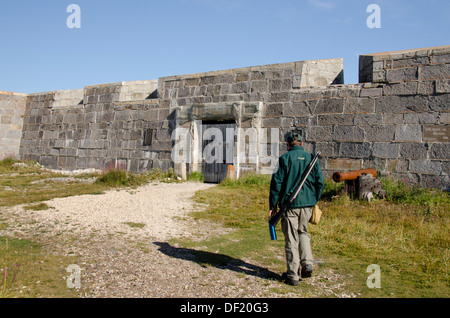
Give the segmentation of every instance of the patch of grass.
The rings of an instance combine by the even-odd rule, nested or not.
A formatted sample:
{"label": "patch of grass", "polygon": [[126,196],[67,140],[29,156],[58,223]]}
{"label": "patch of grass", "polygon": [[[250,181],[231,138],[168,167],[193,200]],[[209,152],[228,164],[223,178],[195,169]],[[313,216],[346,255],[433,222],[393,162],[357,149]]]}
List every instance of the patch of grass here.
{"label": "patch of grass", "polygon": [[[98,194],[109,188],[105,185],[88,183],[64,183],[60,184],[56,187],[47,186],[43,186],[39,184],[31,184],[31,181],[36,179],[34,178],[25,181],[24,178],[13,178],[9,186],[8,187],[12,190],[0,188],[0,206],[12,206],[20,204],[29,204],[46,201],[56,198],[88,194]],[[4,184],[5,179],[0,180],[0,185]]]}
{"label": "patch of grass", "polygon": [[321,200],[324,201],[330,201],[335,198],[343,194],[344,188],[344,182],[335,183],[331,178],[326,180],[325,179],[325,184]]}
{"label": "patch of grass", "polygon": [[194,172],[189,175],[187,180],[191,182],[204,182],[204,177],[203,173],[199,172]]}
{"label": "patch of grass", "polygon": [[12,158],[10,157],[7,158],[6,158],[0,161],[0,166],[2,167],[7,166],[5,167],[9,167],[13,166],[13,164],[17,161]]}
{"label": "patch of grass", "polygon": [[439,191],[434,189],[430,189],[424,188],[418,185],[408,185],[398,180],[391,178],[386,177],[381,180],[384,188],[387,192],[387,200],[394,203],[407,203],[419,205],[431,205],[448,204],[450,197],[448,192]]}
{"label": "patch of grass", "polygon": [[[86,194],[101,193],[110,187],[102,184],[94,184],[90,182],[63,182],[55,183],[50,179],[62,177],[60,174],[48,171],[37,164],[33,162],[23,162],[7,160],[0,161],[0,206],[12,206],[20,204],[32,204],[50,200],[54,198]],[[90,179],[93,175],[79,175],[76,179]]]}
{"label": "patch of grass", "polygon": [[132,228],[137,228],[141,229],[145,227],[145,224],[143,223],[127,222],[125,222],[123,223],[131,227]]}
{"label": "patch of grass", "polygon": [[[97,177],[96,182],[63,182],[55,183],[50,180],[61,176],[56,173],[47,171],[35,163],[27,163],[8,160],[0,161],[0,174],[2,174],[0,181],[0,206],[12,206],[20,204],[31,204],[50,200],[56,198],[88,194],[103,194],[106,190],[114,188],[136,188],[145,184],[151,181],[168,182],[180,182],[177,178],[175,173],[170,169],[166,172],[156,169],[140,174],[135,174],[124,170],[116,169],[110,169]],[[89,179],[96,175],[89,174],[76,176],[77,179]]]}
{"label": "patch of grass", "polygon": [[0,298],[40,298],[38,297],[51,298],[55,297],[62,298],[74,298],[79,296],[76,290],[68,288],[66,282],[63,278],[69,275],[66,271],[67,266],[71,264],[76,264],[77,260],[75,257],[57,256],[46,253],[40,245],[28,240],[22,240],[4,237],[0,237]]}
{"label": "patch of grass", "polygon": [[144,176],[131,173],[125,170],[112,168],[114,169],[110,169],[99,177],[97,179],[95,183],[105,185],[111,187],[115,187],[124,186],[128,187],[133,186],[139,186],[147,182],[147,178]]}
{"label": "patch of grass", "polygon": [[137,241],[136,245],[142,252],[147,254],[148,252],[149,254],[150,250],[147,244],[148,243],[138,242]]}
{"label": "patch of grass", "polygon": [[[318,270],[332,269],[336,273],[346,276],[345,282],[347,290],[362,297],[450,297],[450,283],[448,270],[450,238],[448,235],[450,224],[448,193],[416,187],[406,187],[398,183],[385,185],[389,196],[386,200],[375,199],[371,202],[352,200],[342,192],[342,186],[327,179],[323,198],[319,204],[323,212],[321,224],[309,226],[312,238],[312,248],[315,259],[325,260]],[[202,242],[206,249],[235,258],[254,259],[272,270],[281,273],[285,270],[284,257],[284,240],[280,225],[277,226],[279,241],[270,241],[267,223],[268,213],[269,177],[259,176],[248,176],[238,181],[227,180],[218,186],[198,192],[194,198],[199,203],[209,205],[205,211],[193,213],[195,217],[208,219],[236,229],[232,233]],[[365,282],[370,274],[365,271],[370,264],[378,264],[381,269],[381,289],[369,289]],[[197,246],[198,242],[179,242],[184,245]]]}
{"label": "patch of grass", "polygon": [[236,180],[226,179],[222,182],[220,184],[221,187],[226,188],[254,187],[269,187],[270,185],[271,178],[269,175],[251,174],[247,174],[243,176]]}
{"label": "patch of grass", "polygon": [[6,159],[0,161],[0,174],[10,174],[8,173],[22,174],[35,173],[39,174],[43,172],[41,168],[36,162],[28,161],[20,161],[10,158],[4,158]]}
{"label": "patch of grass", "polygon": [[[427,208],[414,204],[398,204],[383,200],[378,200],[372,203],[360,201],[353,201],[344,196],[331,202],[322,202],[322,209],[324,213],[324,219],[318,227],[310,227],[314,242],[313,248],[324,257],[333,259],[333,267],[346,272],[354,276],[353,287],[357,292],[368,297],[449,297],[448,263],[450,242],[448,237],[449,225],[448,204],[438,205],[434,214],[426,214]],[[365,271],[366,267],[371,264],[376,264],[380,266],[382,273],[381,290],[368,289],[364,282],[368,275]]]}
{"label": "patch of grass", "polygon": [[[254,178],[249,176],[236,181],[226,180],[217,186],[212,188],[207,191],[201,191],[196,193],[195,198],[198,203],[205,203],[209,205],[208,211],[195,213],[196,216],[206,217],[211,220],[217,222],[222,223],[227,226],[242,228],[247,228],[251,226],[255,223],[260,223],[268,216],[268,186],[265,177]],[[266,210],[266,214],[261,212]]]}
{"label": "patch of grass", "polygon": [[37,204],[26,206],[25,205],[24,210],[28,210],[39,211],[47,210],[51,208],[53,208],[44,203],[39,203],[41,204]]}

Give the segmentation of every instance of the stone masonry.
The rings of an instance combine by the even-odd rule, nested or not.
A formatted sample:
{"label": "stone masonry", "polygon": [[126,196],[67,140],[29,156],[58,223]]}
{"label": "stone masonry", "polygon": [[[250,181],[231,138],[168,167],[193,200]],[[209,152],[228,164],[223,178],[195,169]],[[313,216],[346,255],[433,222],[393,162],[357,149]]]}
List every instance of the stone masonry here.
{"label": "stone masonry", "polygon": [[13,93],[0,91],[0,160],[3,160],[7,158],[19,158],[19,152],[23,126],[23,121],[27,96],[26,94]]}
{"label": "stone masonry", "polygon": [[[90,168],[104,169],[119,167],[135,172],[139,172],[154,168],[165,170],[173,166],[180,175],[201,170],[201,165],[177,165],[172,161],[173,131],[180,126],[194,132],[198,121],[234,122],[238,128],[278,128],[280,155],[287,150],[283,141],[286,133],[295,130],[303,133],[308,151],[322,151],[321,166],[327,177],[335,172],[373,167],[383,174],[389,174],[409,183],[444,189],[449,189],[450,46],[360,55],[360,84],[344,84],[343,61],[339,59],[297,62],[166,77],[155,80],[88,86],[83,89],[31,94],[23,94],[0,92],[0,159],[10,156],[35,161],[54,169],[72,170]],[[235,166],[241,172],[269,173],[260,164]],[[246,142],[238,138],[237,144]]]}

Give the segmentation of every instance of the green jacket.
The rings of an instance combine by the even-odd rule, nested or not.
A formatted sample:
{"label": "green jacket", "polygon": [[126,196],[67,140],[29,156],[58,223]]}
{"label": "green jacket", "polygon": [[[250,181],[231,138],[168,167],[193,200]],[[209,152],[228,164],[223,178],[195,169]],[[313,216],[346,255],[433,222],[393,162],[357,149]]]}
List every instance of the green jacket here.
{"label": "green jacket", "polygon": [[[311,161],[312,157],[310,153],[306,152],[301,146],[293,146],[290,150],[279,158],[279,164],[277,172],[272,175],[269,200],[270,210],[272,210],[286,201],[299,184],[302,175]],[[296,199],[290,207],[296,208],[303,207],[308,207],[316,205],[322,195],[324,187],[324,177],[318,160],[313,168],[302,189]]]}

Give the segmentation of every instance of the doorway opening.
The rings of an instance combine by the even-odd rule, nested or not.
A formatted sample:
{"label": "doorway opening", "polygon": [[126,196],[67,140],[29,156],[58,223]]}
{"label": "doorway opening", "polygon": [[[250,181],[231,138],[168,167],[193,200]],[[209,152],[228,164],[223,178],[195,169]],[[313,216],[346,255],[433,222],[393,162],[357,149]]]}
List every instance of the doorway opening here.
{"label": "doorway opening", "polygon": [[205,183],[219,183],[227,177],[227,172],[232,165],[234,168],[234,161],[236,138],[236,125],[235,121],[202,121],[202,175],[203,173]]}

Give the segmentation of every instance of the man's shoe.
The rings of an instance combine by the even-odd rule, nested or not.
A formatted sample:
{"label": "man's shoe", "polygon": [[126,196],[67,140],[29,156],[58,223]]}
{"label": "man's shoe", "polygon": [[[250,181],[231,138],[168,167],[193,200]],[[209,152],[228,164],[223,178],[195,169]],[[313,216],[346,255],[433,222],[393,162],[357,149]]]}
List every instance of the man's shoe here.
{"label": "man's shoe", "polygon": [[297,280],[286,279],[285,282],[287,284],[293,286],[297,286],[299,285],[299,281]]}
{"label": "man's shoe", "polygon": [[308,278],[312,276],[312,265],[304,265],[306,266],[302,267],[301,273],[301,277],[304,278]]}
{"label": "man's shoe", "polygon": [[287,273],[283,273],[282,276],[282,278],[284,282],[285,283],[292,286],[297,286],[299,285],[299,281],[298,280],[294,280],[290,279],[287,277]]}

